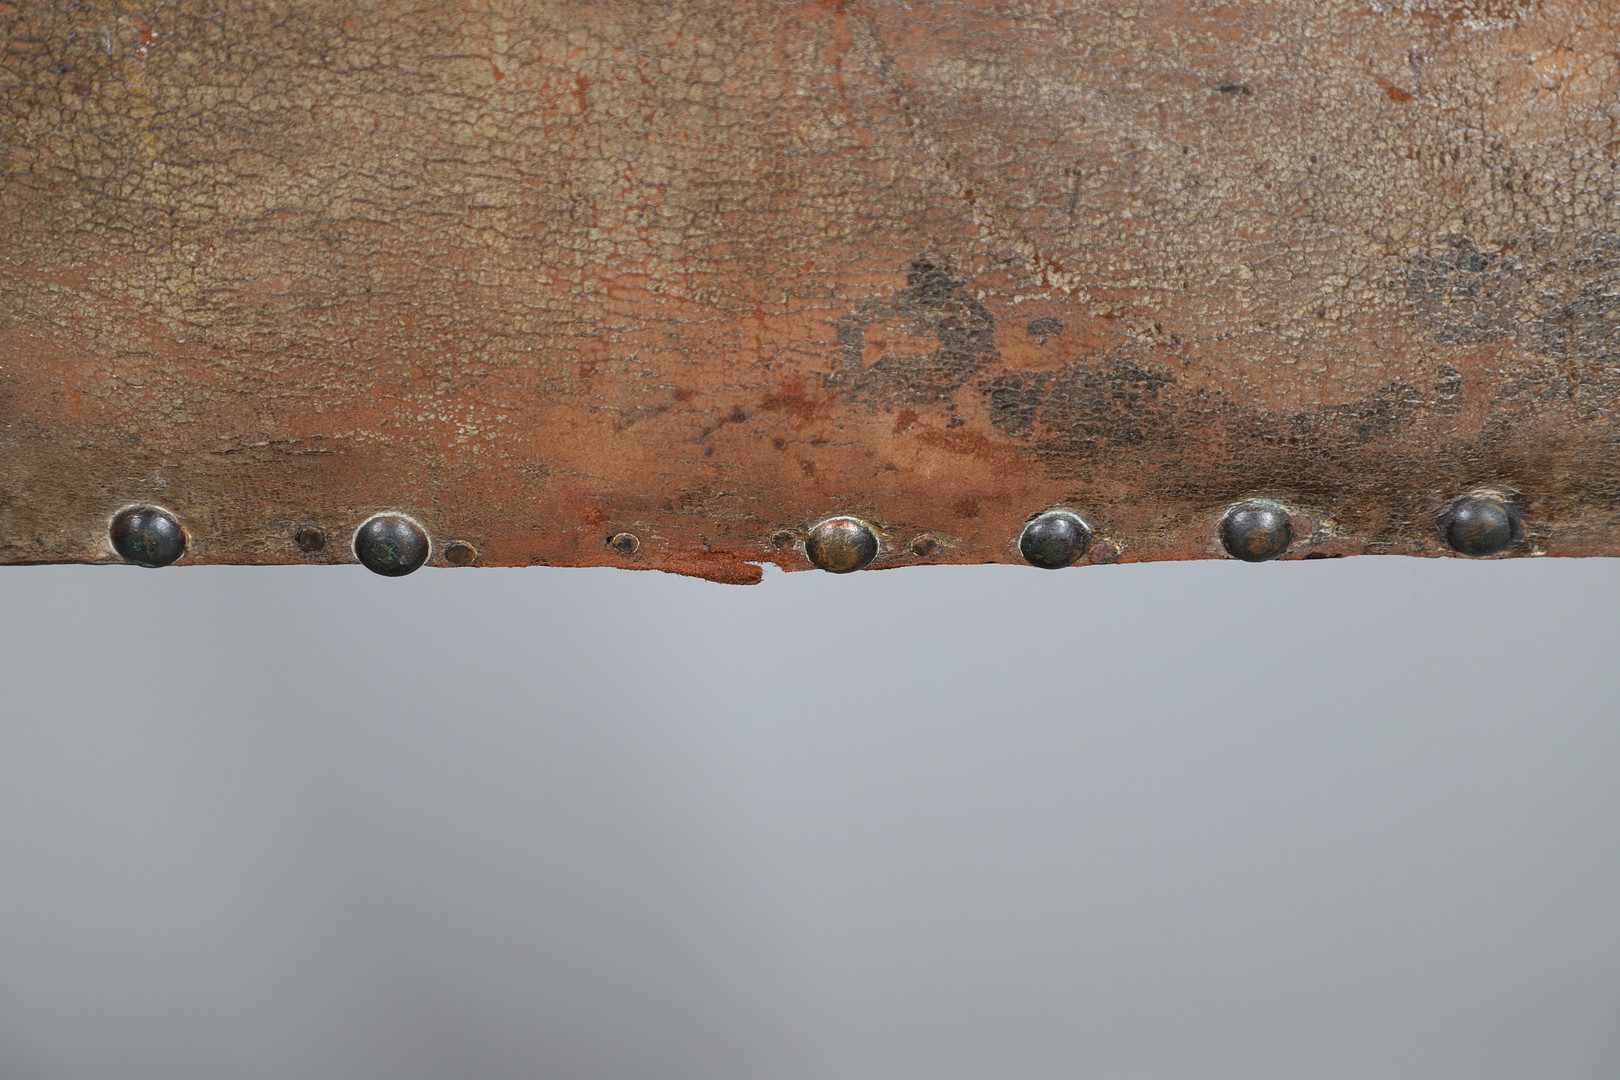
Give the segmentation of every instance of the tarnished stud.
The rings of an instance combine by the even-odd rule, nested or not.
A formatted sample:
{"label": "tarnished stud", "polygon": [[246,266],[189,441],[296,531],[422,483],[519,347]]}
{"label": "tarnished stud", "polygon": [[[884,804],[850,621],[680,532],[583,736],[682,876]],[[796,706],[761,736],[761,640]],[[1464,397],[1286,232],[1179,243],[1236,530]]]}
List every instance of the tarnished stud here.
{"label": "tarnished stud", "polygon": [[478,549],[472,544],[465,541],[453,541],[445,546],[443,554],[446,562],[453,566],[462,567],[471,565],[478,560]]}
{"label": "tarnished stud", "polygon": [[632,532],[622,531],[611,536],[607,541],[607,545],[620,555],[628,558],[637,554],[641,546],[641,542],[638,536]]}
{"label": "tarnished stud", "polygon": [[1106,540],[1095,542],[1090,551],[1090,562],[1097,565],[1108,565],[1117,561],[1122,553],[1118,545]]}
{"label": "tarnished stud", "polygon": [[787,551],[797,547],[800,539],[794,531],[787,529],[781,529],[772,533],[769,538],[769,542],[772,547],[781,551]]}
{"label": "tarnished stud", "polygon": [[1447,544],[1458,553],[1475,557],[1495,555],[1515,545],[1519,528],[1513,511],[1500,497],[1489,494],[1474,494],[1459,498],[1441,518],[1441,532]]}
{"label": "tarnished stud", "polygon": [[1277,504],[1261,500],[1252,500],[1231,508],[1222,519],[1219,530],[1221,543],[1231,557],[1248,562],[1268,561],[1286,553],[1292,540],[1292,524],[1290,512]]}
{"label": "tarnished stud", "polygon": [[1092,541],[1091,529],[1076,515],[1067,511],[1048,511],[1030,521],[1025,527],[1019,539],[1019,550],[1027,562],[1037,567],[1049,569],[1058,569],[1070,566],[1087,552]]}
{"label": "tarnished stud", "polygon": [[136,565],[153,568],[168,566],[183,556],[187,546],[186,534],[176,518],[169,511],[153,506],[136,506],[120,511],[114,518],[110,527],[111,542],[116,552],[126,561]]}
{"label": "tarnished stud", "polygon": [[316,527],[302,527],[294,534],[294,542],[299,549],[309,554],[317,554],[324,550],[327,540],[327,535],[325,531]]}
{"label": "tarnished stud", "polygon": [[939,539],[932,533],[922,533],[915,537],[910,544],[910,549],[915,556],[925,559],[932,559],[940,553],[941,545]]}
{"label": "tarnished stud", "polygon": [[873,561],[878,553],[879,543],[876,531],[866,522],[851,516],[839,516],[824,521],[811,528],[805,543],[805,554],[816,567],[832,573],[847,573],[863,569]]}
{"label": "tarnished stud", "polygon": [[393,577],[404,576],[421,567],[430,555],[431,547],[427,534],[414,520],[399,514],[379,514],[367,520],[356,530],[353,540],[353,550],[358,561],[377,574]]}

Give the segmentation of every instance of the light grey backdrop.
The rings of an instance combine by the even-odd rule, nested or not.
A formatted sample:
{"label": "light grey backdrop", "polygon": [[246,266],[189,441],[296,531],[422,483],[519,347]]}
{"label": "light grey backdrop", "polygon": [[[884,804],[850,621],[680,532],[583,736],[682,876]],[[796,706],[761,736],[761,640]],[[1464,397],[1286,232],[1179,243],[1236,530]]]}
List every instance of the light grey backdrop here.
{"label": "light grey backdrop", "polygon": [[1133,566],[1050,573],[1006,567],[770,576],[751,590],[627,571],[426,571],[397,582],[346,569],[6,568],[0,583],[0,1078],[298,1080],[1055,1078],[1184,1080],[1611,1080],[1620,1075],[1620,692],[1616,663],[1620,561],[1359,561]]}

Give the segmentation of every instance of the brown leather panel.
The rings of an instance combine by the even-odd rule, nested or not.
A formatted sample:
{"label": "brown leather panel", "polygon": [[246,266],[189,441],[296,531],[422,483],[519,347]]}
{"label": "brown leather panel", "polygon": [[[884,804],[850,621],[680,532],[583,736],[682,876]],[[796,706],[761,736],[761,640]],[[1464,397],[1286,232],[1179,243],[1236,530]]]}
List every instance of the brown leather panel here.
{"label": "brown leather panel", "polygon": [[[311,0],[25,3],[0,7],[0,562],[112,561],[107,520],[133,502],[166,506],[190,534],[189,563],[349,561],[348,534],[373,511],[402,510],[475,565],[618,565],[749,582],[765,560],[800,569],[806,527],[835,513],[863,516],[883,534],[876,567],[923,562],[1019,562],[1018,531],[1034,512],[1067,507],[1097,532],[1091,560],[1222,557],[1216,524],[1234,501],[1267,497],[1297,515],[1292,557],[1444,553],[1435,523],[1455,496],[1483,487],[1518,496],[1528,554],[1616,554],[1620,537],[1620,3],[1572,0],[1396,3],[752,2],[746,0],[334,3]],[[314,555],[293,540],[307,526],[334,538]]]}

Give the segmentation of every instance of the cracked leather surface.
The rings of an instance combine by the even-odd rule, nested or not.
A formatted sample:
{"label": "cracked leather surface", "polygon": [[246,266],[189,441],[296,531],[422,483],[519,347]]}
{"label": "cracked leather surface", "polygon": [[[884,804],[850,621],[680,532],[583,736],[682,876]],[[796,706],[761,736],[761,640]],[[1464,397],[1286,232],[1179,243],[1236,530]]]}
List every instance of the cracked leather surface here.
{"label": "cracked leather surface", "polygon": [[[834,513],[866,517],[883,535],[878,567],[930,562],[1018,562],[1017,532],[1033,513],[1062,506],[1086,518],[1112,560],[1219,557],[1219,514],[1238,499],[1273,498],[1305,522],[1289,557],[1444,553],[1434,522],[1456,495],[1488,487],[1523,499],[1529,554],[1613,554],[1620,549],[1620,3],[1571,0],[1396,3],[731,2],[89,3],[0,2],[0,562],[113,561],[105,523],[123,505],[157,503],[185,523],[191,563],[347,562],[347,534],[373,511],[400,510],[423,522],[436,547],[465,540],[481,565],[619,565],[751,582],[763,562],[807,566],[788,535]],[[338,539],[313,555],[291,539],[311,525]],[[606,542],[627,530],[641,541],[629,557]]]}

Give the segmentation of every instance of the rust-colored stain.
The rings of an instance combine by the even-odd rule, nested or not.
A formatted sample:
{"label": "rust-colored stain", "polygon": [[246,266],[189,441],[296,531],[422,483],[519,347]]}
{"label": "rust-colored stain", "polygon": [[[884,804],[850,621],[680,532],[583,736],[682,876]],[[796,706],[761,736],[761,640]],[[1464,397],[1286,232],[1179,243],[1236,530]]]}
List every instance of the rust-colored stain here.
{"label": "rust-colored stain", "polygon": [[375,512],[407,513],[433,537],[432,565],[625,565],[748,583],[766,562],[803,569],[806,530],[839,514],[871,522],[882,544],[874,566],[1019,561],[1019,531],[1041,510],[1074,511],[1096,534],[1087,563],[1220,556],[1220,516],[1243,500],[1269,500],[1303,523],[1285,558],[1444,553],[1439,518],[1469,490],[1512,492],[1526,535],[1514,554],[1620,553],[1620,2],[1570,0],[1085,4],[1052,0],[539,2],[23,2],[0,3],[0,562],[113,561],[107,522],[134,503],[164,506],[183,523],[192,563],[349,562],[352,531]]}

